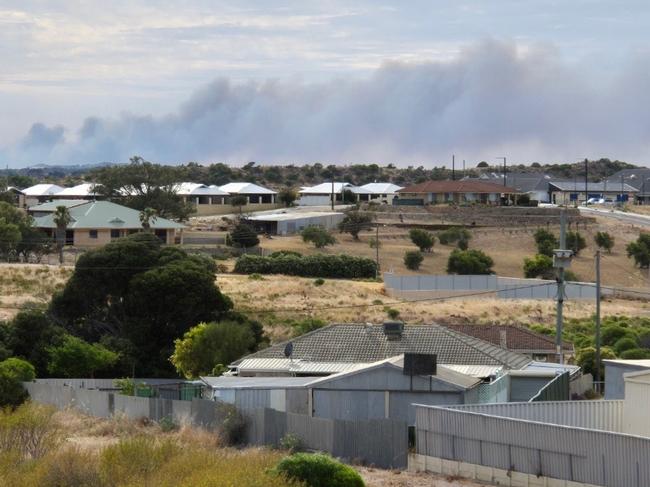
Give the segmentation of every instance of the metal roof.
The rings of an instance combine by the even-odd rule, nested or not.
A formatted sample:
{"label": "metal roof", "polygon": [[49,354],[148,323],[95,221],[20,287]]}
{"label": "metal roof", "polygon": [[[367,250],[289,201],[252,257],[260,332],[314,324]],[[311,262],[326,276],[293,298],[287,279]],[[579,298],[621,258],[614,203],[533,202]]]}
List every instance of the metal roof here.
{"label": "metal roof", "polygon": [[[398,337],[390,337],[384,333],[383,325],[357,324],[333,324],[297,337],[293,339],[293,358],[298,359],[323,362],[375,362],[407,352],[437,354],[438,364],[481,365],[495,365],[518,369],[522,368],[533,360],[525,356],[499,347],[487,342],[449,329],[437,324],[423,325],[405,325],[402,334]],[[282,342],[243,358],[284,358],[284,348],[287,342]]]}
{"label": "metal roof", "polygon": [[637,360],[631,359],[628,360],[624,359],[603,359],[603,362],[616,364],[623,365],[629,365],[639,367],[645,367],[650,368],[650,359],[635,359]]}
{"label": "metal roof", "polygon": [[37,184],[33,186],[23,189],[22,193],[27,196],[44,196],[53,195],[58,193],[64,189],[64,188],[55,184],[45,184]]}
{"label": "metal roof", "polygon": [[182,182],[176,184],[174,188],[176,193],[176,194],[185,196],[186,195],[192,195],[199,196],[204,195],[209,196],[213,195],[222,196],[226,196],[230,194],[220,189],[216,186],[208,186],[204,184],[189,182]]}
{"label": "metal roof", "polygon": [[445,367],[460,373],[474,377],[481,378],[485,378],[498,375],[504,368],[501,366],[491,366],[473,365],[451,364],[446,364]]}
{"label": "metal roof", "polygon": [[580,372],[581,369],[580,366],[568,364],[562,364],[550,362],[540,362],[534,361],[527,365],[524,370],[529,371],[536,371],[543,372],[548,371],[556,374],[564,372],[569,372],[571,376],[572,376]]}
{"label": "metal roof", "polygon": [[225,192],[229,194],[277,194],[276,192],[267,188],[257,185],[253,183],[245,182],[232,182],[219,187],[220,190]]}
{"label": "metal roof", "polygon": [[284,358],[249,358],[241,361],[237,366],[238,373],[267,372],[301,373],[314,374],[330,374],[357,369],[365,366],[367,364],[361,364],[338,362],[318,362],[303,360],[296,360]]}
{"label": "metal roof", "polygon": [[[68,226],[69,229],[142,229],[139,211],[107,201],[91,201],[68,209],[72,220]],[[151,221],[150,225],[152,229],[183,229],[184,225],[158,216],[156,219]],[[53,214],[49,214],[34,219],[36,228],[58,228],[53,220]]]}
{"label": "metal roof", "polygon": [[57,197],[76,196],[80,196],[82,197],[96,195],[95,187],[95,183],[83,183],[73,187],[65,188],[60,191],[56,194]]}
{"label": "metal roof", "polygon": [[499,193],[516,193],[519,191],[513,188],[490,182],[486,182],[474,180],[462,180],[448,181],[428,181],[401,189],[399,193],[411,194],[446,193],[484,193],[488,194]]}
{"label": "metal roof", "polygon": [[[636,188],[625,183],[621,186],[620,182],[611,184],[604,182],[587,182],[587,191],[602,192],[609,192],[614,193],[622,191],[628,193],[639,192]],[[553,191],[553,186],[557,190],[567,192],[571,191],[580,192],[585,192],[585,181],[549,181],[550,191]]]}
{"label": "metal roof", "polygon": [[[298,192],[301,194],[325,194],[327,195],[332,194],[332,182],[323,182],[323,183],[310,187],[304,187]],[[340,193],[344,189],[349,189],[353,190],[357,188],[350,183],[346,182],[333,182],[334,189],[333,193]]]}
{"label": "metal roof", "polygon": [[359,187],[352,190],[358,194],[391,194],[399,191],[403,187],[390,183],[378,183],[369,183]]}
{"label": "metal roof", "polygon": [[315,377],[243,377],[222,376],[218,377],[201,377],[201,380],[210,387],[216,389],[243,389],[247,388],[268,389],[274,389],[297,388],[303,387],[314,381]]}
{"label": "metal roof", "polygon": [[37,212],[51,212],[55,211],[58,206],[64,206],[70,208],[88,203],[88,200],[72,199],[58,199],[55,200],[32,206],[28,208],[28,211]]}
{"label": "metal roof", "polygon": [[246,217],[246,220],[257,221],[282,221],[301,220],[307,218],[324,217],[344,214],[337,212],[288,212],[286,213],[278,213],[255,215]]}

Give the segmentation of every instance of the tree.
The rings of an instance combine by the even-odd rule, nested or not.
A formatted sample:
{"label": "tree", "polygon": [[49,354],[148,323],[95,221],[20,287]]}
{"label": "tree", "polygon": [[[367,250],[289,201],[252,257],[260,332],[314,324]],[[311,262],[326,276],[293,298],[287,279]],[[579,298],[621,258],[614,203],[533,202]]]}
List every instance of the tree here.
{"label": "tree", "polygon": [[535,278],[540,277],[544,279],[552,279],[554,276],[553,259],[547,256],[542,254],[538,254],[533,257],[524,259],[524,276],[527,278]]}
{"label": "tree", "polygon": [[7,230],[10,234],[8,239],[2,239],[13,242],[4,249],[7,254],[15,251],[24,261],[28,261],[30,256],[33,254],[39,259],[46,253],[51,252],[51,239],[42,231],[34,227],[34,221],[32,217],[14,206],[5,202],[0,202],[0,221],[4,221],[5,226],[12,225],[18,228],[20,235],[20,239],[16,244],[15,239],[15,234],[13,230]]}
{"label": "tree", "polygon": [[61,205],[57,206],[53,214],[53,221],[56,226],[56,234],[57,246],[59,254],[59,263],[63,264],[64,259],[63,250],[66,240],[66,231],[68,226],[72,220],[69,210],[66,206]]}
{"label": "tree", "polygon": [[574,255],[578,256],[581,250],[586,249],[586,242],[584,237],[577,231],[569,231],[566,235],[566,242],[567,248],[573,250]]}
{"label": "tree", "polygon": [[248,224],[239,221],[230,233],[231,241],[237,246],[243,248],[248,248],[256,246],[259,244],[259,239],[254,228]]}
{"label": "tree", "polygon": [[[594,347],[588,347],[577,350],[576,355],[576,362],[582,369],[584,374],[591,374],[594,378],[596,369],[595,360],[596,351]],[[615,359],[616,357],[615,353],[608,347],[601,347],[601,359],[600,376],[602,381],[604,377],[604,367],[602,363],[602,359]]]}
{"label": "tree", "polygon": [[492,274],[493,259],[480,250],[464,250],[454,249],[450,255],[447,266],[447,273],[452,274],[470,275],[473,274]]}
{"label": "tree", "polygon": [[174,352],[170,359],[178,373],[189,379],[197,378],[202,375],[209,375],[218,364],[227,365],[247,353],[255,344],[255,339],[250,329],[244,324],[231,321],[224,321],[220,322],[201,323],[187,331],[182,338],[174,340]]}
{"label": "tree", "polygon": [[[161,246],[160,240],[150,233],[137,233],[83,254],[78,260],[74,271],[63,290],[53,296],[49,311],[54,321],[61,324],[68,332],[89,342],[106,342],[108,337],[121,339],[113,342],[120,351],[132,349],[138,375],[164,377],[173,374],[173,369],[168,359],[172,352],[174,339],[181,337],[187,330],[198,323],[219,320],[232,309],[232,301],[221,293],[215,282],[216,266],[205,259],[189,255],[181,249],[170,249]],[[132,374],[133,362],[128,370],[122,370],[120,374]]]}
{"label": "tree", "polygon": [[636,241],[630,242],[626,247],[628,257],[634,258],[635,264],[641,268],[648,268],[650,265],[650,233],[641,233]]}
{"label": "tree", "polygon": [[339,224],[339,229],[341,233],[347,232],[351,234],[354,240],[359,240],[359,233],[364,230],[371,228],[372,224],[372,218],[369,214],[358,211],[348,211],[343,219]]}
{"label": "tree", "polygon": [[147,232],[151,232],[151,224],[156,222],[157,218],[157,213],[155,209],[148,207],[140,211],[139,217],[143,230]]}
{"label": "tree", "polygon": [[596,244],[599,248],[607,251],[610,255],[613,247],[614,247],[615,241],[614,237],[609,234],[610,233],[604,232],[600,232],[600,231],[595,234],[594,240]]}
{"label": "tree", "polygon": [[486,161],[482,161],[477,164],[477,168],[488,168],[489,166],[489,165]]}
{"label": "tree", "polygon": [[14,408],[20,405],[27,399],[28,395],[21,383],[21,382],[14,374],[6,370],[4,371],[0,371],[0,407],[3,408],[7,407]]}
{"label": "tree", "polygon": [[243,211],[243,206],[246,206],[248,203],[248,198],[244,195],[235,195],[230,198],[230,202],[231,206],[238,208],[239,208],[239,214],[241,215]]}
{"label": "tree", "polygon": [[357,196],[352,190],[348,189],[344,189],[342,193],[342,200],[344,204],[351,204],[356,203],[357,199]]}
{"label": "tree", "polygon": [[175,219],[185,221],[194,211],[194,205],[185,202],[181,196],[177,194],[178,182],[187,170],[186,168],[154,164],[138,156],[133,156],[129,164],[104,167],[93,172],[91,176],[96,182],[95,189],[96,193],[134,209],[141,211],[147,208],[155,209],[159,217]]}
{"label": "tree", "polygon": [[79,338],[71,335],[66,335],[60,345],[49,349],[50,357],[50,362],[48,365],[48,371],[52,374],[62,377],[73,377],[77,378],[94,377],[94,373],[99,370],[106,369],[117,361],[118,355],[99,344],[90,344]]}
{"label": "tree", "polygon": [[0,375],[10,375],[15,377],[22,382],[30,382],[37,376],[33,365],[26,361],[15,357],[11,357],[0,362]]}
{"label": "tree", "polygon": [[284,188],[279,192],[278,196],[278,200],[282,203],[287,207],[291,207],[298,197],[297,193],[293,189],[289,188]]}
{"label": "tree", "polygon": [[419,251],[407,251],[404,255],[404,263],[407,268],[411,270],[418,270],[423,260],[423,254]]}
{"label": "tree", "polygon": [[545,229],[538,229],[534,234],[534,239],[536,243],[537,247],[538,254],[544,255],[549,257],[553,257],[553,250],[559,247],[559,242],[554,234]]}
{"label": "tree", "polygon": [[431,252],[435,243],[435,237],[431,233],[421,229],[414,228],[409,231],[409,236],[412,242],[419,248],[421,252]]}
{"label": "tree", "polygon": [[9,260],[11,254],[15,252],[22,238],[20,230],[18,226],[14,224],[6,222],[4,218],[0,218],[0,254],[5,260]]}
{"label": "tree", "polygon": [[302,238],[304,242],[309,242],[313,243],[316,248],[324,248],[325,246],[332,245],[336,243],[336,239],[326,230],[319,226],[314,225],[310,225],[304,229],[301,233]]}

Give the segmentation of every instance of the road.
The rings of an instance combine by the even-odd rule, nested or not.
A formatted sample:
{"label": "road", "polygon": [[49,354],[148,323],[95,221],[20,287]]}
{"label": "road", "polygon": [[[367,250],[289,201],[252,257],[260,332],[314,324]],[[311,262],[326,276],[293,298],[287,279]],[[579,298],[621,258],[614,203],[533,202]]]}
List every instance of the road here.
{"label": "road", "polygon": [[585,215],[596,215],[621,221],[622,222],[639,226],[650,228],[650,216],[642,215],[636,213],[606,210],[584,207],[579,207],[580,212]]}

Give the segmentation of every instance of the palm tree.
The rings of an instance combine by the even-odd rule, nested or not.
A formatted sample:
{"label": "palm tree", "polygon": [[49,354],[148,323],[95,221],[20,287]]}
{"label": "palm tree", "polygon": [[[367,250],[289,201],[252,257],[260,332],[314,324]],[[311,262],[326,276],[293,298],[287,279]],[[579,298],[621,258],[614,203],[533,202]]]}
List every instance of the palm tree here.
{"label": "palm tree", "polygon": [[64,260],[63,251],[66,238],[66,231],[68,226],[72,220],[69,210],[66,206],[61,205],[57,206],[53,214],[53,220],[56,226],[56,238],[60,264],[62,265]]}
{"label": "palm tree", "polygon": [[143,229],[147,232],[151,232],[151,224],[156,222],[157,217],[157,213],[155,209],[148,207],[140,211],[140,219]]}

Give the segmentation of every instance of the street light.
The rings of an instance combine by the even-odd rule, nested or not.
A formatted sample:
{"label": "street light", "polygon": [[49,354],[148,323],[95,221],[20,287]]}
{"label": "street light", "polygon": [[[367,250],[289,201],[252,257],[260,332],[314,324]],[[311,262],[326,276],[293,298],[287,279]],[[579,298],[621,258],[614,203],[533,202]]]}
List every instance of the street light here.
{"label": "street light", "polygon": [[503,161],[503,182],[504,188],[506,185],[506,178],[507,174],[506,161],[506,157],[497,157],[494,159],[502,159]]}

